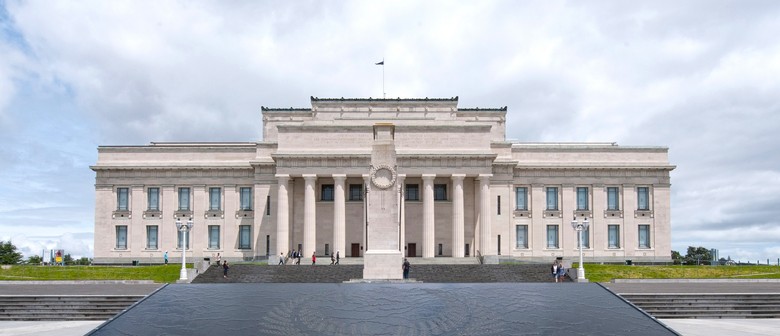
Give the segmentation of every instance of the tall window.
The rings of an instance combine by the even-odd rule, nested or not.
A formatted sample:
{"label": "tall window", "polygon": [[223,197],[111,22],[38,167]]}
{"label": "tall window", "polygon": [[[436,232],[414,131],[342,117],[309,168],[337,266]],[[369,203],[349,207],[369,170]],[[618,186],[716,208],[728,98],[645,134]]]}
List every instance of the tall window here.
{"label": "tall window", "polygon": [[406,187],[406,193],[405,198],[406,200],[415,201],[419,201],[419,185],[415,184],[407,184]]}
{"label": "tall window", "polygon": [[350,184],[349,187],[349,200],[352,201],[362,201],[363,199],[362,195],[363,193],[362,186],[363,188],[362,184]]}
{"label": "tall window", "polygon": [[179,210],[182,211],[189,211],[190,209],[190,188],[186,187],[181,187],[183,188],[179,188],[178,198],[179,200]]}
{"label": "tall window", "polygon": [[240,225],[239,228],[239,249],[251,249],[251,226],[249,225]]}
{"label": "tall window", "polygon": [[[582,247],[588,249],[586,248],[590,248],[589,241],[589,229],[591,228],[589,228],[582,231]],[[579,236],[578,239],[579,241]]]}
{"label": "tall window", "polygon": [[151,211],[158,211],[160,210],[159,205],[159,188],[154,187],[152,188],[148,188],[147,190],[148,206],[148,210]]}
{"label": "tall window", "polygon": [[588,204],[588,188],[586,187],[577,187],[577,210],[587,210],[589,209]]}
{"label": "tall window", "polygon": [[146,247],[147,249],[154,250],[158,249],[158,226],[154,225],[150,225],[146,227],[146,235],[147,233]]}
{"label": "tall window", "polygon": [[129,189],[127,188],[117,188],[117,210],[120,211],[127,211],[129,208]]}
{"label": "tall window", "polygon": [[209,243],[208,248],[211,249],[219,249],[220,247],[220,226],[216,225],[209,225],[208,228]]}
{"label": "tall window", "polygon": [[608,228],[608,248],[612,248],[615,249],[620,248],[620,232],[619,225],[609,225]]}
{"label": "tall window", "polygon": [[125,225],[120,225],[115,227],[116,233],[116,244],[115,248],[118,250],[123,250],[127,249],[127,226]]}
{"label": "tall window", "polygon": [[619,188],[617,187],[608,187],[607,189],[608,203],[607,207],[608,206],[607,210],[619,210]]}
{"label": "tall window", "polygon": [[266,204],[266,215],[270,215],[271,213],[271,196],[269,195],[267,195]]}
{"label": "tall window", "polygon": [[517,225],[516,228],[516,248],[521,249],[527,249],[528,247],[528,226],[526,225]]}
{"label": "tall window", "polygon": [[525,187],[517,187],[516,190],[516,210],[527,211],[528,209],[527,188]]}
{"label": "tall window", "polygon": [[252,188],[250,187],[242,187],[239,189],[240,193],[240,210],[242,210],[247,211],[252,210]]}
{"label": "tall window", "polygon": [[[183,237],[184,233],[180,231],[176,231],[178,232],[177,241],[177,248],[180,249],[182,248]],[[189,230],[191,231],[187,232],[185,244],[187,250],[190,248],[190,244],[191,237],[193,233],[193,230]]]}
{"label": "tall window", "polygon": [[559,247],[558,226],[559,225],[547,225],[547,248],[552,249],[556,249]]}
{"label": "tall window", "polygon": [[650,226],[648,225],[639,225],[639,233],[638,231],[639,239],[639,248],[650,248]]}
{"label": "tall window", "polygon": [[324,184],[322,185],[321,186],[321,201],[333,201],[334,199],[334,185],[332,184]]}
{"label": "tall window", "polygon": [[546,190],[546,196],[547,210],[558,210],[558,188],[556,187],[547,187]]}
{"label": "tall window", "polygon": [[445,184],[434,184],[434,200],[439,201],[446,201],[447,199],[447,185]]}
{"label": "tall window", "polygon": [[209,210],[221,210],[221,188],[213,187],[214,188],[209,188]]}
{"label": "tall window", "polygon": [[639,210],[648,210],[650,209],[649,204],[649,188],[647,187],[637,187],[638,211]]}

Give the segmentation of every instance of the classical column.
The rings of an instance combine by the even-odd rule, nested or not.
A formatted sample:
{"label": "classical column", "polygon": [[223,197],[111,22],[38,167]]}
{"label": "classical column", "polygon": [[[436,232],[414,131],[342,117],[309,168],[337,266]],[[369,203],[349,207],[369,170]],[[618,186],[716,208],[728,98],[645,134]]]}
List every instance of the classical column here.
{"label": "classical column", "polygon": [[335,192],[334,193],[334,199],[333,240],[333,251],[330,253],[335,254],[337,250],[340,252],[340,256],[344,256],[345,250],[345,188],[346,174],[333,174]]}
{"label": "classical column", "polygon": [[422,258],[432,258],[435,256],[434,235],[434,197],[433,182],[436,175],[434,174],[422,174],[423,186],[423,235]]}
{"label": "classical column", "polygon": [[400,229],[399,246],[403,256],[406,256],[405,249],[405,186],[405,182],[406,174],[397,174],[397,183],[399,191],[399,205]]}
{"label": "classical column", "polygon": [[277,209],[276,213],[277,223],[277,233],[276,237],[277,241],[277,253],[283,253],[287,255],[289,251],[289,220],[288,197],[288,184],[290,177],[286,174],[280,174],[276,175],[278,187],[277,198]]}
{"label": "classical column", "polygon": [[303,174],[305,191],[304,204],[304,231],[303,248],[302,253],[304,258],[309,258],[316,250],[316,219],[315,188],[317,177],[315,174]]}
{"label": "classical column", "polygon": [[463,183],[466,174],[453,174],[451,178],[453,182],[453,209],[452,207],[453,220],[452,257],[460,258],[464,257],[465,252],[464,231],[464,206]]}
{"label": "classical column", "polygon": [[482,255],[494,255],[496,252],[490,249],[491,233],[490,196],[490,178],[493,174],[480,174],[478,178],[480,182],[480,248]]}
{"label": "classical column", "polygon": [[362,177],[364,181],[364,204],[363,213],[362,248],[360,254],[353,257],[360,257],[364,251],[368,249],[369,240],[368,233],[368,228],[369,222],[368,211],[370,204],[369,199],[369,195],[371,191],[370,182],[370,174],[363,174]]}

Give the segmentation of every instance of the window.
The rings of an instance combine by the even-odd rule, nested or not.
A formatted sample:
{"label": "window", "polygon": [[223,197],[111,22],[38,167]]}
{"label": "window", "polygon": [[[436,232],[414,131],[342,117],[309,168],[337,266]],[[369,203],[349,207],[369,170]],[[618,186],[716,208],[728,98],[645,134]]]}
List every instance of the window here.
{"label": "window", "polygon": [[249,225],[240,225],[239,228],[239,249],[251,249],[251,226]]}
{"label": "window", "polygon": [[497,215],[501,215],[501,195],[497,196]]}
{"label": "window", "polygon": [[620,232],[619,225],[609,225],[608,228],[608,248],[616,249],[620,247],[619,230]]}
{"label": "window", "polygon": [[269,195],[267,195],[266,204],[266,215],[270,216],[271,212],[271,196]]}
{"label": "window", "polygon": [[608,206],[607,210],[619,210],[619,188],[617,187],[608,187],[607,190],[608,202]]}
{"label": "window", "polygon": [[547,248],[550,249],[556,249],[559,247],[558,232],[558,225],[547,225]]}
{"label": "window", "polygon": [[517,225],[516,228],[516,248],[521,249],[527,249],[528,247],[528,226],[526,225]]}
{"label": "window", "polygon": [[179,188],[178,199],[179,197],[179,210],[182,211],[189,211],[190,209],[190,188],[186,187],[182,187],[184,188]]}
{"label": "window", "polygon": [[546,192],[547,210],[558,210],[558,188],[556,187],[547,187]]}
{"label": "window", "polygon": [[362,196],[363,193],[362,188],[362,184],[350,184],[349,187],[349,200],[352,201],[362,201],[363,197]]}
{"label": "window", "polygon": [[209,188],[209,210],[221,210],[221,188]]}
{"label": "window", "polygon": [[240,210],[247,211],[251,211],[252,209],[252,188],[248,187],[242,187],[239,189],[240,193]]}
{"label": "window", "polygon": [[470,244],[465,244],[465,256],[470,256]]}
{"label": "window", "polygon": [[650,248],[650,226],[648,225],[639,225],[639,233],[638,231],[639,237],[639,248]]}
{"label": "window", "polygon": [[[182,248],[182,242],[184,233],[181,231],[176,231],[178,232],[177,239],[177,248],[180,249]],[[187,232],[185,244],[187,250],[190,248],[190,237],[193,233],[193,230],[189,230],[191,231]]]}
{"label": "window", "polygon": [[497,255],[501,255],[501,235],[498,235],[497,238]]}
{"label": "window", "polygon": [[517,187],[516,190],[516,210],[526,211],[528,210],[527,189],[526,187]]}
{"label": "window", "polygon": [[434,184],[434,200],[439,201],[446,201],[447,199],[447,185],[445,184]]}
{"label": "window", "polygon": [[127,188],[117,188],[117,210],[120,211],[128,211],[129,207],[129,189]]}
{"label": "window", "polygon": [[[589,241],[589,229],[591,228],[589,228],[582,231],[582,247],[586,249],[589,248],[590,248]],[[579,242],[579,238],[578,236],[578,240]],[[579,249],[579,244],[578,247]]]}
{"label": "window", "polygon": [[332,184],[324,184],[322,185],[321,186],[321,201],[333,201],[334,199],[334,185]]}
{"label": "window", "polygon": [[220,247],[220,226],[216,225],[209,225],[208,227],[209,243],[208,248],[211,249],[219,249]]}
{"label": "window", "polygon": [[442,256],[443,252],[443,244],[438,244],[438,255],[441,256]]}
{"label": "window", "polygon": [[146,241],[146,249],[154,250],[158,249],[158,226],[154,225],[151,225],[146,227],[147,240]]}
{"label": "window", "polygon": [[649,210],[649,188],[647,187],[637,187],[638,211],[639,210]]}
{"label": "window", "polygon": [[148,210],[151,211],[158,211],[160,210],[159,205],[159,188],[153,187],[155,188],[147,188]]}
{"label": "window", "polygon": [[419,185],[415,184],[407,184],[406,187],[406,200],[415,201],[419,201]]}
{"label": "window", "polygon": [[123,250],[127,249],[127,226],[125,225],[119,225],[121,226],[116,226],[116,244],[115,248],[118,250]]}
{"label": "window", "polygon": [[588,204],[588,188],[586,187],[577,187],[577,210],[587,210],[589,209]]}
{"label": "window", "polygon": [[329,244],[326,243],[325,246],[325,255],[330,255],[330,248]]}

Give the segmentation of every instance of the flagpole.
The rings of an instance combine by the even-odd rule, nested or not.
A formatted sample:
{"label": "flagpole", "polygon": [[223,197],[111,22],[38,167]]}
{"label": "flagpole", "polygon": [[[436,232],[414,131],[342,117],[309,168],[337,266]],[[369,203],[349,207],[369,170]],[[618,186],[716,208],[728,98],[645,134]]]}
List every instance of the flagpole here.
{"label": "flagpole", "polygon": [[385,76],[384,59],[382,60],[383,78],[383,99],[386,99],[385,84]]}

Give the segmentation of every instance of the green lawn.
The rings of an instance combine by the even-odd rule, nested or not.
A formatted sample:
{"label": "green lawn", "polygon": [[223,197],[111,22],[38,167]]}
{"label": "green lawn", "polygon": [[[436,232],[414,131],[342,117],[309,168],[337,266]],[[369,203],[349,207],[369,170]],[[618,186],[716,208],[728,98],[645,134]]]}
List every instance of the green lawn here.
{"label": "green lawn", "polygon": [[[152,280],[158,283],[174,283],[179,277],[181,266],[180,264],[170,264],[168,265],[146,266],[49,266],[15,265],[8,269],[0,269],[0,280],[115,280]],[[188,268],[192,268],[192,264],[188,264]]]}
{"label": "green lawn", "polygon": [[[642,266],[610,265],[588,264],[586,262],[585,267],[586,277],[592,282],[608,282],[614,279],[638,279],[642,278],[659,279],[705,279],[722,278],[745,279],[780,279],[780,267],[763,265],[755,266],[655,266]],[[576,268],[578,264],[574,263],[571,267]]]}

